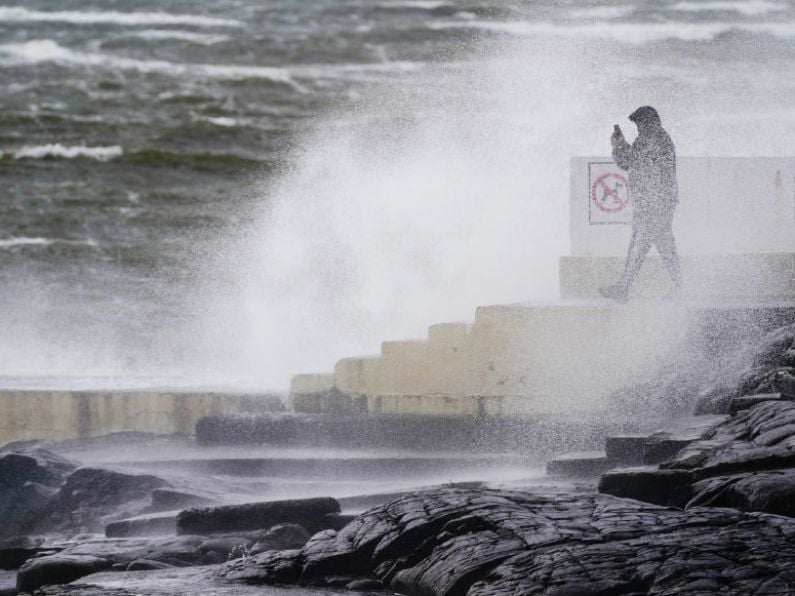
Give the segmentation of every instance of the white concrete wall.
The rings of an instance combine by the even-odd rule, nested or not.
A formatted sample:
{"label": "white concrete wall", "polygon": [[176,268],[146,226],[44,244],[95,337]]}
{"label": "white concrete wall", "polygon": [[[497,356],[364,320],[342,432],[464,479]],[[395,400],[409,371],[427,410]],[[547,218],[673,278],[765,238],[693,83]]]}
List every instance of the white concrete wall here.
{"label": "white concrete wall", "polygon": [[[679,157],[678,162],[679,202],[674,223],[674,231],[682,254],[731,254],[769,252],[795,252],[795,158],[717,158]],[[621,173],[610,157],[572,157],[570,167],[570,216],[571,254],[575,256],[622,256],[626,253],[630,232],[627,208],[610,215],[595,209],[591,191],[596,176],[611,168],[617,173]]]}

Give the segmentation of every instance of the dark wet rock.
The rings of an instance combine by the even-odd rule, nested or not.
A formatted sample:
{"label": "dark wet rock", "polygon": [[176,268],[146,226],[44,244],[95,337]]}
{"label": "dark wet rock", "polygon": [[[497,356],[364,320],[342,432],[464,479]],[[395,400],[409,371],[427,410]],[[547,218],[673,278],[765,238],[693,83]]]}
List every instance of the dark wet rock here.
{"label": "dark wet rock", "polygon": [[661,470],[654,467],[642,467],[640,468],[628,468],[611,471],[601,476],[598,487],[599,492],[619,497],[635,499],[659,505],[682,507],[691,499],[693,474],[690,470]]}
{"label": "dark wet rock", "polygon": [[20,450],[14,450],[9,444],[0,450],[0,488],[6,488],[23,485],[28,482],[54,487],[58,487],[68,475],[77,468],[77,464],[34,444],[30,446],[20,446]]}
{"label": "dark wet rock", "polygon": [[0,569],[5,570],[12,570],[17,569],[28,559],[41,552],[41,546],[44,542],[44,538],[33,538],[22,536],[0,541]]}
{"label": "dark wet rock", "polygon": [[672,459],[656,468],[613,470],[600,479],[599,491],[612,495],[633,498],[659,504],[690,508],[700,506],[727,507],[795,517],[795,403],[781,400],[763,400],[710,428],[699,440],[691,442]]}
{"label": "dark wet rock", "polygon": [[40,522],[50,514],[57,495],[57,489],[44,485],[30,482],[17,487],[0,491],[0,518],[2,522],[0,526],[0,536],[9,537],[30,534],[39,526]]}
{"label": "dark wet rock", "polygon": [[696,508],[686,511],[603,495],[538,494],[488,489],[443,488],[410,495],[367,512],[339,532],[329,530],[315,535],[300,551],[267,552],[226,564],[224,575],[229,580],[249,583],[327,585],[339,578],[375,579],[394,590],[407,594],[488,596],[515,594],[531,595],[596,594],[608,595],[651,594],[781,594],[781,586],[795,589],[795,578],[789,570],[795,563],[795,519],[723,509]]}
{"label": "dark wet rock", "polygon": [[34,531],[41,520],[49,515],[58,487],[66,477],[76,466],[71,462],[37,446],[18,445],[19,451],[12,451],[8,446],[0,451],[0,523],[0,537],[9,537],[28,534]]}
{"label": "dark wet rock", "polygon": [[139,474],[126,474],[105,469],[85,467],[77,470],[69,476],[59,494],[59,504],[65,511],[72,511],[85,507],[102,507],[118,505],[134,500],[150,496],[152,490],[165,486],[167,482],[154,476]]}
{"label": "dark wet rock", "polygon": [[306,544],[310,537],[309,533],[299,524],[280,524],[271,528],[266,532],[261,535],[255,544],[251,546],[250,553],[256,554],[270,550],[284,550],[300,548]]}
{"label": "dark wet rock", "polygon": [[214,500],[194,494],[168,489],[157,488],[151,491],[151,496],[152,502],[150,508],[151,511],[170,511],[192,507],[209,505],[214,504]]}
{"label": "dark wet rock", "polygon": [[778,470],[712,478],[696,482],[693,487],[694,496],[688,504],[689,507],[696,506],[731,507],[746,511],[756,511],[793,517],[795,513],[795,470]]}
{"label": "dark wet rock", "polygon": [[335,499],[328,497],[264,502],[206,508],[195,508],[182,511],[177,518],[177,533],[202,535],[227,532],[266,529],[282,523],[298,523],[311,532],[323,529],[325,515],[341,512],[339,504]]}
{"label": "dark wet rock", "polygon": [[695,413],[729,413],[733,398],[760,394],[780,393],[786,396],[795,396],[792,390],[792,380],[795,376],[795,361],[792,356],[795,351],[795,325],[790,315],[787,323],[771,331],[720,361],[711,381],[701,392],[695,408]]}
{"label": "dark wet rock", "polygon": [[125,537],[140,536],[163,535],[172,535],[176,533],[176,514],[167,514],[165,515],[144,515],[109,523],[105,528],[105,533],[106,537]]}
{"label": "dark wet rock", "polygon": [[45,585],[68,583],[87,575],[109,568],[113,563],[107,559],[86,555],[72,555],[58,554],[50,556],[33,559],[25,563],[19,570],[17,574],[17,587],[20,592],[28,592]]}
{"label": "dark wet rock", "polygon": [[253,543],[252,538],[241,536],[228,536],[220,538],[213,538],[208,540],[204,540],[198,547],[198,552],[203,555],[209,552],[217,552],[225,558],[235,549],[248,549]]}
{"label": "dark wet rock", "polygon": [[166,481],[151,475],[135,474],[127,474],[105,469],[88,467],[78,469],[69,476],[60,490],[54,503],[52,518],[47,524],[63,530],[96,532],[103,531],[107,517],[116,518],[134,515],[145,509],[152,490],[166,486]]}
{"label": "dark wet rock", "polygon": [[[352,514],[334,513],[336,514],[328,514],[323,517],[323,525],[324,529],[340,530],[353,520],[356,516]],[[392,499],[383,499],[377,504],[381,504]]]}
{"label": "dark wet rock", "polygon": [[134,560],[143,559],[162,562],[175,566],[197,564],[200,556],[198,549],[204,538],[196,536],[170,536],[166,537],[118,538],[111,539],[96,537],[69,543],[63,543],[61,554],[99,557],[124,567]]}
{"label": "dark wet rock", "polygon": [[385,587],[382,582],[372,579],[367,578],[363,579],[356,579],[349,582],[345,586],[348,590],[355,591],[383,590]]}

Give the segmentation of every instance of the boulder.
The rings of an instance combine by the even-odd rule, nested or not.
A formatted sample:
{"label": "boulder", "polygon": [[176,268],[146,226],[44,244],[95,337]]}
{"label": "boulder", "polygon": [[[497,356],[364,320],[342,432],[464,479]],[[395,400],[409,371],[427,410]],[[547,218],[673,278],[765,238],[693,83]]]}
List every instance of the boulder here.
{"label": "boulder", "polygon": [[58,554],[29,560],[19,570],[17,576],[17,589],[21,592],[30,592],[42,586],[68,583],[90,574],[109,568],[112,562],[102,558],[85,555],[70,555]]}
{"label": "boulder", "polygon": [[260,536],[255,544],[251,546],[250,553],[255,554],[271,550],[284,550],[302,548],[310,538],[309,534],[300,524],[288,523],[274,526]]}
{"label": "boulder", "polygon": [[266,529],[282,523],[296,523],[313,532],[323,528],[325,515],[341,512],[339,504],[335,499],[328,497],[288,500],[202,508],[193,508],[180,512],[177,518],[177,533],[202,535],[262,529]]}
{"label": "boulder", "polygon": [[106,518],[129,516],[145,510],[151,491],[169,485],[166,481],[154,476],[141,474],[128,474],[100,468],[85,467],[77,470],[70,475],[58,493],[53,505],[52,519],[47,520],[46,525],[63,531],[76,532],[100,532],[104,530]]}
{"label": "boulder", "polygon": [[694,494],[687,507],[703,506],[720,507],[730,507],[745,511],[753,511],[795,517],[795,470],[777,470],[775,471],[743,474],[711,478],[697,482],[693,486]]}

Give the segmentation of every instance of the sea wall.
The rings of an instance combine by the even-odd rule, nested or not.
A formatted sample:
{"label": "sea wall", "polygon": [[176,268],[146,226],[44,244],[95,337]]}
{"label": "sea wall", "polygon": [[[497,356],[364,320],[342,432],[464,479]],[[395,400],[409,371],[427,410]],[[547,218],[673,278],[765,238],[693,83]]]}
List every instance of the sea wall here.
{"label": "sea wall", "polygon": [[104,435],[112,432],[133,431],[156,433],[178,433],[193,434],[197,420],[212,414],[235,412],[259,412],[273,409],[275,400],[272,396],[202,392],[136,391],[63,391],[41,390],[0,390],[0,444],[12,441],[31,439],[65,439]]}

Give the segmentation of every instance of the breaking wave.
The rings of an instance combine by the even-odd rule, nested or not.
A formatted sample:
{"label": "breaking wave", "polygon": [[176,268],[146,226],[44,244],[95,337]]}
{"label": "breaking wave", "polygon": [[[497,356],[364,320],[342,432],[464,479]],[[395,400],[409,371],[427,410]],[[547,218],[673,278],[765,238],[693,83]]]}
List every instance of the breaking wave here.
{"label": "breaking wave", "polygon": [[162,29],[148,29],[144,30],[130,32],[128,36],[143,39],[149,41],[182,41],[204,45],[211,45],[224,42],[230,39],[228,35],[198,33],[189,31]]}
{"label": "breaking wave", "polygon": [[40,237],[13,237],[11,238],[0,239],[0,249],[6,249],[25,246],[50,246],[56,244],[81,245],[82,246],[95,247],[99,244],[92,239],[80,241],[78,240],[52,239]]}
{"label": "breaking wave", "polygon": [[286,67],[250,66],[246,65],[181,63],[156,60],[138,60],[105,53],[79,51],[64,47],[51,40],[33,40],[25,42],[0,45],[0,54],[7,57],[6,65],[23,65],[49,62],[77,68],[87,66],[102,67],[115,70],[129,70],[145,73],[155,73],[186,77],[234,80],[247,79],[263,79],[279,84],[285,84],[302,93],[308,90],[294,79],[355,79],[372,74],[388,74],[415,71],[424,67],[425,63],[405,61],[347,64],[323,64]]}
{"label": "breaking wave", "polygon": [[702,2],[682,1],[667,7],[672,10],[687,12],[705,12],[720,11],[735,12],[747,16],[757,16],[771,13],[784,11],[788,9],[788,5],[778,2],[772,2],[763,0],[730,1],[720,0]]}
{"label": "breaking wave", "polygon": [[124,153],[120,146],[91,147],[83,146],[65,146],[59,143],[38,146],[26,147],[17,150],[4,153],[0,152],[0,158],[29,159],[63,158],[67,159],[82,158],[86,158],[101,161],[107,161],[119,157]]}
{"label": "breaking wave", "polygon": [[57,22],[81,25],[100,24],[108,24],[128,26],[181,25],[188,25],[200,27],[245,27],[244,23],[233,19],[184,14],[176,14],[161,12],[77,11],[46,11],[32,10],[21,7],[0,7],[0,22]]}
{"label": "breaking wave", "polygon": [[189,76],[228,79],[250,78],[255,79],[265,79],[275,82],[295,86],[287,69],[278,67],[270,67],[235,65],[193,64],[185,64],[156,60],[140,60],[100,53],[78,51],[63,47],[51,40],[32,40],[25,42],[0,45],[0,53],[9,57],[12,65],[21,65],[48,62],[77,67],[92,66],[113,69],[130,70],[146,73],[158,73],[176,76]]}
{"label": "breaking wave", "polygon": [[670,22],[637,24],[627,23],[606,23],[582,25],[561,25],[548,22],[499,22],[480,20],[467,21],[428,23],[427,26],[434,29],[457,28],[466,28],[518,36],[553,36],[586,39],[611,39],[622,43],[641,44],[670,40],[690,41],[711,41],[722,35],[734,32],[742,32],[786,38],[795,37],[795,22],[763,23],[701,23],[695,24]]}

